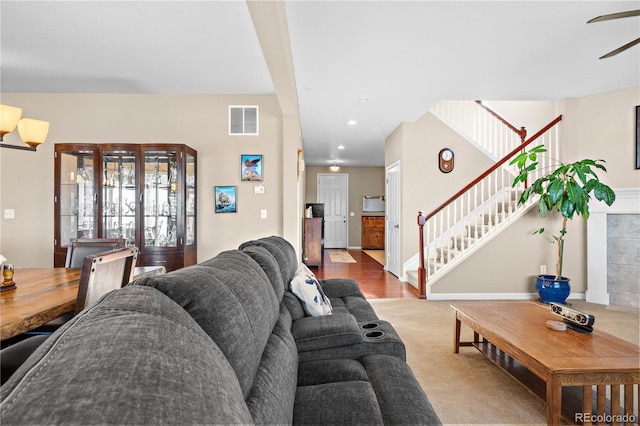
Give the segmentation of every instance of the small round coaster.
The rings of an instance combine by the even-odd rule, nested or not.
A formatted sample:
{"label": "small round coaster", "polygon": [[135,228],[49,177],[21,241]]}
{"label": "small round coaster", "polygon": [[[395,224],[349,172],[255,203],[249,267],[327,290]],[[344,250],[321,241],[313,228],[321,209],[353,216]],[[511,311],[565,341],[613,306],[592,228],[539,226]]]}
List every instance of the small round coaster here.
{"label": "small round coaster", "polygon": [[567,328],[565,323],[560,321],[553,320],[549,320],[546,322],[546,326],[552,330],[563,331]]}

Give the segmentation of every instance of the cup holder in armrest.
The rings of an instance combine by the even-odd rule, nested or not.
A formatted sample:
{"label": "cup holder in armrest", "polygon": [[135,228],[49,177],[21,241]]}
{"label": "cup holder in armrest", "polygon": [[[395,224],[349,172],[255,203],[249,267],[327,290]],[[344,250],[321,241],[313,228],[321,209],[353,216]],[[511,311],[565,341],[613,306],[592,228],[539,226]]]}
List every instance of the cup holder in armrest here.
{"label": "cup holder in armrest", "polygon": [[361,325],[361,328],[366,329],[371,329],[376,328],[380,325],[377,323],[365,323]]}
{"label": "cup holder in armrest", "polygon": [[381,331],[375,330],[377,331],[370,331],[365,333],[365,337],[370,338],[380,338],[384,336],[386,334],[382,331]]}

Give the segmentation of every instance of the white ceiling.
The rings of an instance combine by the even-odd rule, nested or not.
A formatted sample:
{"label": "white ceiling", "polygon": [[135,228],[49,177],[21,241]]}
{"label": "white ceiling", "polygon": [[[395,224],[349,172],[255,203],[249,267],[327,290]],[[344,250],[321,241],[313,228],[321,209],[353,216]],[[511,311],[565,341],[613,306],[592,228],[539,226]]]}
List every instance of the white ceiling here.
{"label": "white ceiling", "polygon": [[[380,166],[384,164],[384,138],[403,121],[415,121],[440,99],[551,100],[588,95],[640,85],[640,45],[609,59],[599,60],[602,55],[640,36],[640,16],[586,25],[590,17],[640,8],[640,1],[289,1],[285,2],[291,53],[307,165],[323,165],[337,159],[350,166]],[[0,81],[2,92],[134,93],[147,94],[276,94],[266,58],[252,20],[245,1],[0,1],[1,26]],[[358,123],[351,127],[346,122],[352,119]]]}

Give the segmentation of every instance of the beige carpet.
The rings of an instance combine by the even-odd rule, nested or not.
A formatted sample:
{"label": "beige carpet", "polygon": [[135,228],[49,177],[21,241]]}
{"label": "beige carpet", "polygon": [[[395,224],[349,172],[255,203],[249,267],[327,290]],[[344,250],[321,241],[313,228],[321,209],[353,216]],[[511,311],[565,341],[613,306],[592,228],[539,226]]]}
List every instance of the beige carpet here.
{"label": "beige carpet", "polygon": [[384,266],[386,262],[385,250],[363,250],[364,253],[371,257],[379,263]]}
{"label": "beige carpet", "polygon": [[[391,322],[407,346],[407,361],[443,423],[448,424],[546,424],[546,409],[544,403],[534,396],[523,386],[496,367],[474,348],[462,347],[459,354],[453,354],[454,314],[449,301],[427,301],[415,299],[369,299],[381,319]],[[581,301],[572,301],[572,307],[594,314],[596,318],[596,328],[632,342],[638,345],[640,327],[638,314],[611,310]],[[462,325],[463,340],[471,340],[473,336],[472,330]]]}
{"label": "beige carpet", "polygon": [[355,259],[346,251],[330,251],[328,252],[331,262],[338,263],[357,263]]}

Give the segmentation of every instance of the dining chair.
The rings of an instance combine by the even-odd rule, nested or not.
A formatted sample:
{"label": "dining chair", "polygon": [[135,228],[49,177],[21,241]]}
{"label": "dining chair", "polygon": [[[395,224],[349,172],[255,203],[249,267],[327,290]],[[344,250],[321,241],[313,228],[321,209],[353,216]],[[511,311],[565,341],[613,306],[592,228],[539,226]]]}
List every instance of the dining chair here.
{"label": "dining chair", "polygon": [[76,315],[85,308],[90,306],[105,294],[113,290],[123,287],[134,279],[134,270],[139,250],[135,247],[127,247],[114,250],[106,251],[89,255],[84,257],[78,291],[74,315]]}
{"label": "dining chair", "polygon": [[126,245],[126,240],[122,238],[101,238],[93,239],[80,238],[76,239],[71,239],[67,248],[67,252],[65,264],[65,268],[80,268],[82,267],[85,256],[92,254],[125,247]]}

